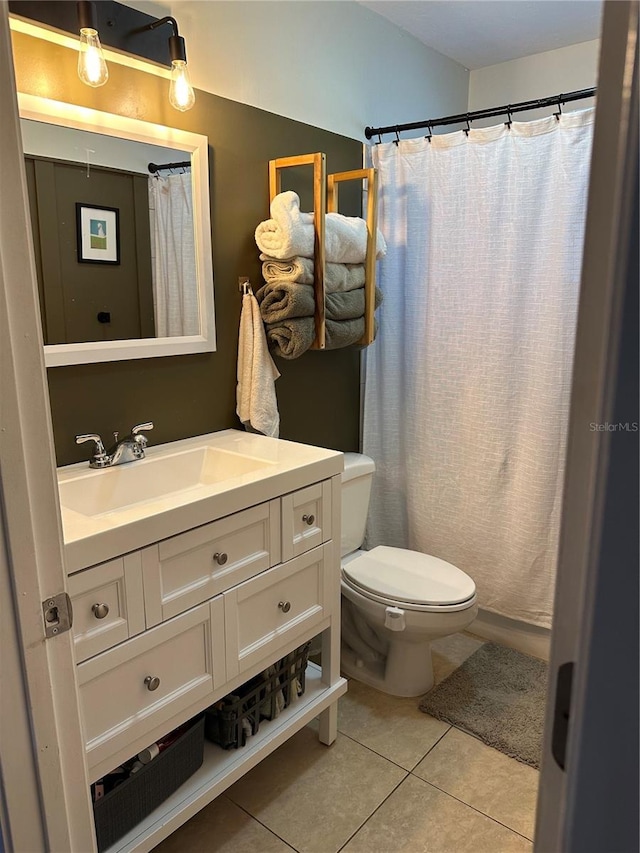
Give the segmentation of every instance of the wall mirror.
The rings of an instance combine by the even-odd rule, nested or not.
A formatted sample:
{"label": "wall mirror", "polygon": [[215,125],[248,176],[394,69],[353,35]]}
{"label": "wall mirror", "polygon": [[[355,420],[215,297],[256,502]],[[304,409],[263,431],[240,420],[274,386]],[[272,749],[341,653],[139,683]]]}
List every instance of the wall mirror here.
{"label": "wall mirror", "polygon": [[[215,334],[207,137],[193,133],[20,93],[19,102],[47,367],[202,352],[215,350]],[[150,173],[149,164],[165,167]]]}

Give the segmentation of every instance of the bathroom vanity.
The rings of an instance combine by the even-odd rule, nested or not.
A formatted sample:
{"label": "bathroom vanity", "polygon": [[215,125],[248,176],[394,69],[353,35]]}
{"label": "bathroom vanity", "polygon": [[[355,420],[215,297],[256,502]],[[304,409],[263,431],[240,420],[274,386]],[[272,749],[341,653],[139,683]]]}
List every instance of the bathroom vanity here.
{"label": "bathroom vanity", "polygon": [[195,715],[317,634],[322,634],[322,665],[308,664],[305,693],[271,722],[264,722],[242,749],[226,751],[206,741],[204,765],[161,806],[109,851],[150,850],[313,718],[320,716],[319,739],[329,745],[337,735],[337,698],[346,691],[346,681],[339,676],[340,584],[340,475],[343,465],[341,453],[229,430],[148,449],[144,460],[104,470],[90,470],[86,463],[58,469],[69,595],[73,606],[78,689],[90,782],[94,781]]}

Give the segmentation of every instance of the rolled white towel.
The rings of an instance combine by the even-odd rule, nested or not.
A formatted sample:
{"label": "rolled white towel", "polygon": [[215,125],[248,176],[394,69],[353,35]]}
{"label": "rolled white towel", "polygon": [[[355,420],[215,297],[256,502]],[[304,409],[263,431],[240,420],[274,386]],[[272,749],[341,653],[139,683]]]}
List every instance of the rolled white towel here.
{"label": "rolled white towel", "polygon": [[[281,260],[271,258],[261,253],[262,269],[263,276],[266,283],[287,281],[302,284],[314,284],[314,262],[312,258],[297,257]],[[365,282],[365,268],[363,264],[347,264],[325,263],[325,292],[330,293],[351,291],[363,287]]]}
{"label": "rolled white towel", "polygon": [[[295,192],[287,191],[274,197],[270,208],[271,218],[259,224],[255,232],[255,240],[261,252],[275,259],[286,259],[298,256],[310,258],[314,257],[314,239],[313,214],[301,212],[299,208],[299,197]],[[328,213],[325,219],[325,256],[327,262],[360,264],[365,261],[367,242],[367,226],[363,219],[355,217],[346,217],[336,213]],[[386,253],[386,242],[378,229],[376,258],[383,257]]]}

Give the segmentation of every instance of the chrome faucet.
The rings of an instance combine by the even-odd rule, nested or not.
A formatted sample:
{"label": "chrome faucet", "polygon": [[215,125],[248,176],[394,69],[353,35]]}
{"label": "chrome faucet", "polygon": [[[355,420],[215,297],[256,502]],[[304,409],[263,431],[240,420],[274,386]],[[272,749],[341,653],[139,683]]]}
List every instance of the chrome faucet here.
{"label": "chrome faucet", "polygon": [[95,451],[88,465],[92,468],[104,468],[126,463],[144,458],[148,439],[143,433],[154,428],[153,422],[147,422],[133,427],[130,435],[118,441],[118,432],[114,433],[115,444],[107,452],[101,438],[98,434],[82,434],[75,437],[76,444],[80,444],[89,441],[95,442]]}

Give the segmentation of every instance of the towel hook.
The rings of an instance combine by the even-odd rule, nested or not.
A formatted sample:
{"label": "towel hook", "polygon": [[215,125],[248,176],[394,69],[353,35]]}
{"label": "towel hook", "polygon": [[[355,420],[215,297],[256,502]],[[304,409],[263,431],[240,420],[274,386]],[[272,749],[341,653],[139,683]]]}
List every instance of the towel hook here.
{"label": "towel hook", "polygon": [[466,120],[467,126],[464,130],[465,135],[468,137],[471,128],[470,125],[470,117],[468,113],[466,116]]}
{"label": "towel hook", "polygon": [[395,126],[394,131],[396,135],[396,139],[394,141],[393,139],[394,144],[398,145],[400,141],[399,132],[398,126]]}
{"label": "towel hook", "polygon": [[512,117],[511,106],[510,104],[507,108],[507,115],[508,119],[505,123],[506,127],[511,130],[512,122]]}
{"label": "towel hook", "polygon": [[562,116],[562,99],[563,97],[561,93],[558,98],[558,112],[554,114],[557,121],[560,121],[560,117]]}
{"label": "towel hook", "polygon": [[250,294],[252,295],[253,293],[249,277],[241,276],[238,280],[238,287],[243,296]]}

